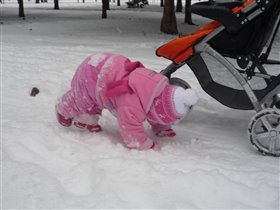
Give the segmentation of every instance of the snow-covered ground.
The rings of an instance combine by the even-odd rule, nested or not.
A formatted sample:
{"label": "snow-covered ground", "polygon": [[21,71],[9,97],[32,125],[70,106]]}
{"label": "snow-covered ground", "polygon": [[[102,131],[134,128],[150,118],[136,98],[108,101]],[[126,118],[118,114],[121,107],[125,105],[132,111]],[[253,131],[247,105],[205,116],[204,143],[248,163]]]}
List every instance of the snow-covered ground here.
{"label": "snow-covered ground", "polygon": [[[279,159],[261,155],[255,151],[247,139],[247,129],[248,123],[254,112],[233,110],[221,105],[203,92],[192,72],[186,67],[181,68],[176,75],[188,81],[197,91],[200,97],[199,102],[187,119],[174,126],[178,136],[171,138],[156,139],[162,147],[160,151],[147,151],[143,152],[127,149],[123,146],[116,120],[109,112],[105,111],[100,123],[105,131],[99,133],[88,133],[62,127],[56,121],[54,106],[57,98],[69,88],[71,78],[77,66],[88,54],[99,51],[108,51],[123,54],[134,60],[140,60],[148,67],[159,71],[168,65],[169,61],[155,56],[155,49],[175,37],[158,32],[163,11],[155,1],[143,9],[127,9],[123,1],[121,8],[112,4],[107,19],[101,19],[101,4],[93,1],[83,4],[61,2],[59,11],[53,10],[53,2],[36,5],[32,2],[25,2],[25,20],[17,17],[18,10],[17,5],[7,1],[1,8],[1,140],[2,174],[1,185],[2,209],[134,209],[138,208],[167,209],[279,209]],[[181,33],[188,33],[194,31],[196,27],[183,24],[183,14],[177,14],[178,26]],[[35,98],[29,95],[33,86],[39,88],[40,92]],[[202,26],[207,20],[194,16],[195,23]],[[276,50],[273,55],[279,57],[279,33]],[[147,125],[147,131],[152,135]]]}

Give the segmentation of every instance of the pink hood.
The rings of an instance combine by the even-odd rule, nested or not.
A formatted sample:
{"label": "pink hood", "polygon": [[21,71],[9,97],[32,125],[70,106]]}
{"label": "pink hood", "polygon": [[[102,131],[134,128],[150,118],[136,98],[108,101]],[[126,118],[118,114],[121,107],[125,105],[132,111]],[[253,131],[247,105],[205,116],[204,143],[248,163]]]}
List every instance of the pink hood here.
{"label": "pink hood", "polygon": [[167,78],[164,76],[151,70],[144,68],[138,68],[132,72],[129,76],[129,81],[128,83],[131,88],[133,91],[139,98],[144,111],[146,112],[147,114],[150,109],[153,101],[155,97],[159,95],[167,84],[168,82]]}

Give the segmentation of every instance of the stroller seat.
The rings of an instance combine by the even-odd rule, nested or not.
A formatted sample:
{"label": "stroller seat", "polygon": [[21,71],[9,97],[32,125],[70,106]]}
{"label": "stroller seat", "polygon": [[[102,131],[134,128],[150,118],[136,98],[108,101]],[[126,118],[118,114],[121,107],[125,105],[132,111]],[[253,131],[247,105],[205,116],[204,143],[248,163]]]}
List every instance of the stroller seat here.
{"label": "stroller seat", "polygon": [[[170,82],[175,81],[172,74],[184,65],[187,64],[194,73],[204,91],[224,105],[231,108],[243,110],[255,110],[257,113],[250,126],[249,132],[251,141],[262,153],[280,156],[280,67],[267,71],[263,65],[280,65],[280,60],[272,60],[269,56],[273,47],[273,43],[280,25],[280,0],[248,0],[244,2],[229,2],[219,3],[212,1],[193,4],[190,10],[194,13],[214,20],[196,31],[192,33],[175,39],[159,47],[156,51],[157,56],[167,58],[173,62],[161,72],[169,78]],[[240,87],[238,88],[229,85],[227,81],[220,82],[212,76],[218,75],[210,72],[217,70],[221,70],[220,65],[227,71]],[[182,86],[187,87],[187,83],[179,78],[176,78],[176,83],[181,80]],[[276,138],[275,145],[271,144],[267,145],[268,140]],[[219,65],[213,65],[207,61],[207,57],[213,60]],[[258,83],[260,79],[264,86],[261,87]],[[260,135],[256,135],[260,132],[265,132],[266,134]],[[268,121],[266,120],[272,116],[272,120]],[[266,140],[258,140],[263,137]],[[257,83],[255,88],[253,82]],[[271,135],[277,133],[276,137]]]}
{"label": "stroller seat", "polygon": [[[206,36],[222,25],[224,26],[226,30],[222,30],[212,37],[209,42],[218,51],[224,55],[230,57],[235,57],[249,53],[254,50],[262,48],[261,44],[265,44],[264,37],[264,35],[268,36],[270,32],[268,28],[272,29],[279,15],[279,11],[275,13],[273,18],[271,14],[275,7],[270,3],[264,8],[265,12],[258,17],[250,21],[246,18],[242,9],[246,8],[255,2],[255,0],[249,0],[244,3],[238,2],[229,2],[223,3],[203,2],[194,4],[191,8],[192,12],[218,21],[213,21],[207,24],[203,27],[192,33],[175,39],[159,47],[156,51],[157,56],[164,57],[172,61],[176,64],[183,62],[189,58],[193,53],[194,49],[194,45],[204,38]],[[257,4],[254,9],[262,7],[261,5]],[[236,15],[244,17],[241,19],[236,17]],[[270,0],[270,2],[276,2],[278,0]],[[250,10],[246,13],[251,14]],[[247,20],[242,23],[244,18]],[[232,7],[237,4],[239,6]],[[264,0],[257,0],[260,1]],[[278,7],[279,9],[279,2]]]}

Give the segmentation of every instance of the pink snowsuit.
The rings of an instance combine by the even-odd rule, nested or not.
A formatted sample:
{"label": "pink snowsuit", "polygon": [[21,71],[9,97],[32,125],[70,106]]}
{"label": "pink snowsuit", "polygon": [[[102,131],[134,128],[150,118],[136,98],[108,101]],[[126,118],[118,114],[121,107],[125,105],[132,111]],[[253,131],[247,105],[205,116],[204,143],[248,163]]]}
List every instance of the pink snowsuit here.
{"label": "pink snowsuit", "polygon": [[[59,113],[67,118],[71,118],[85,114],[94,115],[100,115],[103,108],[108,109],[117,117],[121,134],[126,145],[130,148],[135,148],[141,150],[150,149],[154,142],[148,137],[144,130],[143,123],[147,118],[147,114],[151,107],[154,98],[159,95],[168,83],[168,79],[162,75],[146,68],[139,62],[132,62],[124,56],[107,53],[99,53],[87,57],[79,66],[71,82],[71,89],[61,99],[57,107]],[[164,125],[157,125],[158,122],[153,122],[154,130],[158,126],[165,127],[165,129],[172,127],[168,124]]]}

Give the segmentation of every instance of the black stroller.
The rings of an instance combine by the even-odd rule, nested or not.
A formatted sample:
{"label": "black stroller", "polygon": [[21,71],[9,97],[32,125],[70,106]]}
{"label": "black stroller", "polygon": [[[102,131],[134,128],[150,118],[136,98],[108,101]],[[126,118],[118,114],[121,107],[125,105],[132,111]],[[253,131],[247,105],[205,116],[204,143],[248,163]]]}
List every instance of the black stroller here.
{"label": "black stroller", "polygon": [[[279,67],[280,61],[278,48],[277,58],[271,58],[270,54],[273,49],[273,44],[279,27],[280,19],[280,0],[248,0],[243,2],[238,1],[228,2],[216,2],[212,1],[196,3],[191,8],[192,13],[215,20],[192,34],[186,35],[171,41],[158,48],[156,52],[158,56],[165,57],[173,62],[161,72],[169,78],[170,82],[188,88],[188,83],[179,78],[172,77],[172,73],[181,67],[186,64],[191,68],[204,91],[221,103],[228,107],[241,110],[255,110],[257,113],[253,116],[248,128],[248,136],[251,142],[261,153],[276,156],[280,156],[280,71]],[[265,66],[270,66],[266,70]]]}
{"label": "black stroller", "polygon": [[139,9],[139,7],[142,8],[146,5],[150,5],[149,4],[148,0],[131,0],[127,2],[126,3],[128,8],[134,8],[138,7]]}

